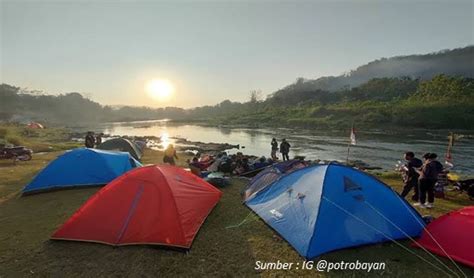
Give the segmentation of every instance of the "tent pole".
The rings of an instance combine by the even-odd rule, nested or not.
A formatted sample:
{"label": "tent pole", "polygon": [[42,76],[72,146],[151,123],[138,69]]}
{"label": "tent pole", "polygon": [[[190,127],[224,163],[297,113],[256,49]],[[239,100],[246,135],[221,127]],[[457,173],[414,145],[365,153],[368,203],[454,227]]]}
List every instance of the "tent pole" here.
{"label": "tent pole", "polygon": [[351,144],[349,141],[347,151],[346,164],[349,165],[349,161],[350,149]]}

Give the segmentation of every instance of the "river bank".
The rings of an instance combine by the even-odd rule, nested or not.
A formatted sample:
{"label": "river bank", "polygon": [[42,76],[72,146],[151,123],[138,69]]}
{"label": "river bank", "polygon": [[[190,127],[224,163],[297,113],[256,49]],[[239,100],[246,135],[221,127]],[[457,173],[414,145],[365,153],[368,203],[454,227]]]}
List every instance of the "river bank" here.
{"label": "river bank", "polygon": [[[285,137],[292,146],[289,157],[303,157],[307,160],[318,161],[337,161],[345,164],[348,154],[348,131],[341,132],[332,130],[306,130],[282,128],[270,129],[234,128],[226,126],[217,127],[190,125],[182,125],[162,120],[115,123],[101,123],[94,126],[89,126],[70,128],[49,128],[42,130],[30,130],[21,125],[8,125],[13,131],[15,141],[22,143],[36,152],[53,151],[57,149],[65,149],[82,146],[85,132],[91,130],[97,133],[105,133],[109,138],[122,136],[134,140],[148,141],[148,147],[161,151],[168,144],[174,144],[179,151],[191,154],[200,153],[215,154],[224,151],[233,154],[240,152],[255,157],[270,157],[270,141],[274,136],[278,141]],[[402,158],[405,151],[412,151],[420,157],[427,152],[436,152],[443,164],[443,157],[446,151],[448,132],[433,130],[408,130],[401,132],[390,130],[365,130],[356,128],[357,145],[350,146],[349,158],[351,164],[366,169],[377,169],[381,171],[392,171]],[[452,153],[453,160],[455,167],[450,170],[464,178],[474,177],[474,135],[464,131],[459,131]]]}

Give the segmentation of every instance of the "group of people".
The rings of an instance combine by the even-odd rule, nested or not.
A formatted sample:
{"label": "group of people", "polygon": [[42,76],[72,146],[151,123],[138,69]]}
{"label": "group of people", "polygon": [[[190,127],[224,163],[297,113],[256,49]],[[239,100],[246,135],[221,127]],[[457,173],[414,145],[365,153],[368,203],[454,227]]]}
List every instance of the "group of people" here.
{"label": "group of people", "polygon": [[[410,151],[405,153],[404,157],[406,164],[400,169],[403,173],[404,186],[400,196],[405,198],[413,188],[414,193],[411,199],[416,202],[412,205],[426,208],[433,208],[435,187],[438,177],[444,170],[443,165],[438,161],[436,153],[427,153],[423,155],[423,161],[415,157],[414,153]],[[199,153],[189,162],[189,166],[196,172],[221,172],[229,174],[241,175],[254,170],[268,166],[279,160],[277,154],[278,150],[282,155],[283,161],[288,161],[291,145],[284,138],[279,145],[276,138],[272,138],[271,145],[271,158],[262,157],[253,159],[240,152],[229,156],[226,152],[219,153],[216,157],[205,155],[207,156],[201,158]],[[103,133],[95,134],[91,131],[88,131],[85,138],[85,147],[92,148],[102,143],[102,139]],[[176,164],[175,159],[178,159],[177,152],[172,143],[170,144],[164,150],[163,162],[172,165]]]}
{"label": "group of people", "polygon": [[103,133],[98,133],[100,134],[95,135],[95,133],[91,131],[88,131],[85,137],[85,147],[88,148],[93,148],[96,146],[100,145],[102,142]]}
{"label": "group of people", "polygon": [[278,153],[278,149],[282,155],[283,162],[284,161],[288,161],[289,159],[289,154],[291,146],[287,141],[286,139],[282,139],[282,141],[279,146],[276,138],[273,138],[271,142],[271,158],[274,160],[278,160],[277,151]]}
{"label": "group of people", "polygon": [[[291,146],[286,139],[282,139],[280,145],[274,137],[271,142],[271,158],[261,157],[252,162],[249,157],[244,155],[240,152],[230,156],[224,152],[219,154],[214,158],[212,160],[213,164],[208,165],[209,161],[202,159],[199,155],[193,158],[192,162],[190,162],[190,166],[195,166],[202,170],[209,170],[206,168],[210,167],[209,171],[219,171],[226,173],[241,174],[256,169],[267,166],[278,160],[277,152],[279,151],[282,155],[283,161],[289,161],[289,154]],[[164,151],[163,163],[174,165],[176,164],[175,159],[179,159],[173,144],[169,144]],[[92,148],[96,145],[100,144],[102,140],[101,136],[102,134],[95,136],[93,132],[88,132],[85,141],[86,147]],[[224,168],[223,172],[220,168]]]}
{"label": "group of people", "polygon": [[411,200],[415,201],[414,206],[418,206],[424,208],[432,208],[434,203],[435,191],[435,186],[438,180],[438,176],[444,171],[444,167],[437,159],[437,154],[433,153],[427,153],[423,155],[423,161],[415,157],[414,152],[406,152],[404,156],[406,163],[401,169],[403,173],[404,183],[404,187],[401,196],[405,198],[413,188],[414,192]]}
{"label": "group of people", "polygon": [[[413,189],[414,193],[411,199],[416,202],[412,205],[424,208],[432,208],[434,204],[435,192],[435,187],[439,176],[443,173],[444,169],[443,165],[437,160],[437,154],[433,153],[427,153],[423,155],[423,161],[415,157],[414,153],[410,151],[405,153],[404,157],[406,164],[400,169],[403,173],[404,187],[400,195],[405,198]],[[222,172],[228,174],[241,175],[254,170],[268,166],[272,164],[279,159],[277,155],[278,150],[282,155],[283,162],[289,160],[289,154],[291,146],[286,139],[282,139],[280,145],[274,137],[271,142],[271,158],[259,157],[261,158],[252,158],[239,152],[230,156],[225,152],[219,153],[216,157],[207,155],[201,158],[199,153],[188,163],[192,171],[199,175],[203,173],[216,172]],[[178,159],[176,151],[171,143],[165,150],[163,162],[173,165],[175,164],[174,159]]]}
{"label": "group of people", "polygon": [[216,157],[207,155],[202,157],[198,154],[189,162],[189,166],[193,172],[201,176],[203,173],[212,172],[221,172],[227,174],[240,175],[271,165],[274,161],[270,158],[261,157],[259,158],[255,158],[245,155],[241,152],[237,152],[236,154],[229,155],[225,152],[221,152]]}
{"label": "group of people", "polygon": [[[286,139],[282,139],[280,145],[274,137],[271,142],[271,157],[267,158],[263,156],[259,157],[248,156],[240,152],[230,155],[225,152],[222,152],[214,156],[207,155],[202,157],[199,153],[194,156],[192,160],[188,162],[191,169],[196,174],[201,176],[205,173],[216,172],[221,172],[226,174],[241,175],[270,165],[279,160],[277,154],[278,150],[282,155],[283,162],[290,160],[289,155],[291,146]],[[175,164],[175,159],[178,159],[175,148],[170,144],[164,151],[164,155],[163,162],[173,165]]]}

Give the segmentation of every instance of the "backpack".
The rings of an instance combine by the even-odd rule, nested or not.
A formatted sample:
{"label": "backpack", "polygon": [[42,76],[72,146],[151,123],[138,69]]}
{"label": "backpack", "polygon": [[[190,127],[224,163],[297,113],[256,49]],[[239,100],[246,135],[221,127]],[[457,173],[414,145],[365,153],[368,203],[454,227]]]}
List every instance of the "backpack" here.
{"label": "backpack", "polygon": [[457,182],[456,185],[461,191],[465,191],[471,199],[474,199],[474,179],[467,179],[469,180],[465,180]]}

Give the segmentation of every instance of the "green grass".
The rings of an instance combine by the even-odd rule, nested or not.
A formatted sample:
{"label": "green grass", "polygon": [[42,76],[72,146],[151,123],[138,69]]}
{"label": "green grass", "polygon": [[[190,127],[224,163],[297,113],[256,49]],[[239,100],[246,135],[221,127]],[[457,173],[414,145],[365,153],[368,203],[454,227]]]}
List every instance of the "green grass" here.
{"label": "green grass", "polygon": [[[190,251],[186,252],[159,247],[139,246],[113,247],[90,243],[50,241],[49,236],[92,195],[100,189],[94,188],[66,190],[20,197],[19,193],[24,185],[50,160],[57,156],[61,152],[54,152],[35,156],[32,161],[13,164],[4,162],[0,163],[0,277],[38,276],[43,277],[72,277],[79,276],[94,277],[101,276],[164,277],[187,276],[235,276],[241,277],[262,276],[313,276],[317,274],[326,277],[350,277],[386,275],[392,277],[413,277],[417,275],[428,277],[441,277],[442,273],[393,243],[371,245],[332,252],[319,258],[333,262],[342,261],[386,262],[386,271],[367,274],[363,272],[341,272],[319,273],[314,270],[270,271],[257,272],[253,269],[257,260],[270,262],[277,261],[300,263],[304,261],[287,242],[274,233],[266,224],[253,214],[241,203],[240,192],[245,185],[245,181],[232,178],[231,185],[223,189],[223,197],[205,222],[197,236]],[[465,195],[457,195],[450,193],[447,200],[437,200],[435,210],[421,210],[422,214],[430,213],[437,215],[470,204]],[[143,159],[144,163],[160,163],[162,158],[159,152],[147,150]],[[395,175],[383,175],[384,181],[398,190],[401,185],[400,181]],[[399,242],[417,254],[433,262],[433,259],[421,250],[411,248],[409,240]],[[464,271],[472,278],[474,271],[463,267]],[[180,156],[179,164],[184,165],[186,157]],[[228,227],[241,223],[244,219],[248,220],[237,228]],[[447,259],[440,258],[443,262],[452,267]]]}
{"label": "green grass", "polygon": [[13,124],[0,123],[0,143],[4,142],[16,145],[22,145],[33,150],[35,153],[42,152],[51,152],[65,150],[81,146],[83,146],[83,144],[79,142],[70,141],[70,130],[63,128],[57,128],[35,129],[28,128],[24,125],[18,124]]}

